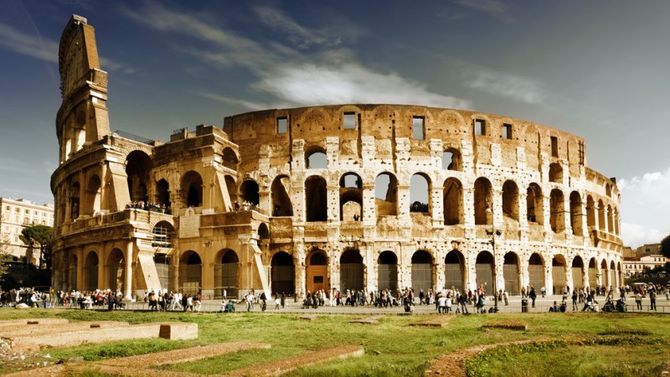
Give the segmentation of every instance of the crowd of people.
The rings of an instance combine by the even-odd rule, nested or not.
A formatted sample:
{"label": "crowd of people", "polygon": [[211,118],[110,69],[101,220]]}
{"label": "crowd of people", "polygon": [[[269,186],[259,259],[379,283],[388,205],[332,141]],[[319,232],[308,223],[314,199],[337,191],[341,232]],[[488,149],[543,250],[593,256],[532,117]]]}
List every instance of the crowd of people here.
{"label": "crowd of people", "polygon": [[143,201],[134,201],[126,205],[126,209],[138,209],[148,211],[158,212],[167,214],[171,214],[171,210],[170,206],[163,203],[159,204],[151,203]]}

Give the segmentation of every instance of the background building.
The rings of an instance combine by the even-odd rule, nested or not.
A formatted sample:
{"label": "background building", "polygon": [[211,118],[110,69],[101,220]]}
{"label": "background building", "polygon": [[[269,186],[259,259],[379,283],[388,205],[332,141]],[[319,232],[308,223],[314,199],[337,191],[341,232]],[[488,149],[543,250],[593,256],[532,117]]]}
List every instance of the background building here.
{"label": "background building", "polygon": [[0,239],[7,244],[7,251],[14,257],[35,264],[39,263],[39,255],[32,255],[39,252],[39,248],[30,251],[27,246],[21,241],[20,236],[23,229],[27,226],[37,224],[53,226],[54,222],[53,208],[53,204],[46,204],[40,205],[24,199],[16,199],[0,198]]}
{"label": "background building", "polygon": [[337,105],[261,111],[225,117],[223,128],[203,125],[175,131],[165,143],[110,131],[107,109],[107,73],[100,69],[93,28],[82,17],[74,16],[66,27],[60,42],[59,61],[63,102],[55,120],[60,148],[59,164],[51,179],[55,202],[54,287],[64,289],[118,288],[129,297],[149,289],[165,289],[193,293],[200,291],[206,297],[235,296],[253,289],[302,295],[318,290],[437,289],[485,289],[490,294],[495,286],[517,295],[524,286],[546,287],[549,293],[594,286],[618,287],[622,281],[619,205],[620,195],[615,181],[586,166],[585,141],[578,136],[523,120],[478,112],[407,105]]}

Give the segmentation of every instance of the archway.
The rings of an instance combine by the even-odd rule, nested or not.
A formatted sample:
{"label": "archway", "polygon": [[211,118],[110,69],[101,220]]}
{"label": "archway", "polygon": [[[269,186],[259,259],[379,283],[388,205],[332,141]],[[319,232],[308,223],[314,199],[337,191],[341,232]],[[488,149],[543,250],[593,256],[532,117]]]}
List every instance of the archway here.
{"label": "archway", "polygon": [[578,290],[584,287],[583,275],[584,271],[584,264],[582,258],[579,256],[574,256],[572,263],[572,280],[573,290]]}
{"label": "archway", "polygon": [[431,183],[428,177],[421,173],[413,174],[410,180],[410,212],[423,213],[430,214],[430,201]]}
{"label": "archway", "polygon": [[79,182],[75,182],[70,185],[70,220],[74,220],[78,218],[80,213],[80,186]]}
{"label": "archway", "polygon": [[136,150],[127,155],[126,161],[126,169],[127,179],[130,196],[130,200],[133,202],[148,202],[148,197],[147,193],[148,191],[149,175],[152,168],[152,160],[144,151]]}
{"label": "archway", "polygon": [[364,287],[364,270],[363,259],[358,249],[349,249],[344,252],[340,258],[340,286],[341,292],[345,292],[348,290],[362,290]]}
{"label": "archway", "polygon": [[492,225],[492,217],[487,209],[491,208],[492,198],[492,185],[488,179],[481,177],[474,182],[474,193],[475,225]]}
{"label": "archway", "polygon": [[421,289],[426,292],[433,287],[433,271],[432,267],[433,263],[433,257],[428,251],[422,250],[418,250],[413,255],[411,260],[412,266],[412,273],[411,277],[412,281],[412,287],[417,295]]}
{"label": "archway", "polygon": [[462,253],[454,249],[447,254],[445,258],[445,289],[454,289],[460,291],[461,293],[465,293],[465,262]]}
{"label": "archway", "polygon": [[487,251],[482,251],[477,255],[476,262],[476,281],[478,288],[483,288],[487,294],[493,294],[493,289],[494,261],[493,257],[491,253]]}
{"label": "archway", "polygon": [[531,183],[527,190],[527,199],[526,197],[527,205],[527,218],[528,222],[537,224],[542,225],[544,222],[543,201],[543,197],[541,188],[535,183]]}
{"label": "archway", "polygon": [[189,171],[183,175],[181,182],[181,188],[182,198],[184,198],[184,207],[201,207],[203,200],[203,182],[202,178],[199,173],[193,171]]}
{"label": "archway", "polygon": [[565,231],[565,220],[564,197],[563,192],[557,189],[551,190],[550,199],[550,222],[551,228],[555,233],[559,233]]}
{"label": "archway", "polygon": [[582,215],[582,201],[580,196],[577,191],[573,191],[570,195],[570,216],[572,231],[574,235],[582,236],[583,234],[582,224],[583,220]]}
{"label": "archway", "polygon": [[289,295],[293,295],[295,291],[295,270],[293,257],[284,251],[280,251],[273,255],[271,262],[271,276],[272,292],[277,295],[284,294]]}
{"label": "archway", "polygon": [[169,190],[169,183],[164,179],[160,179],[156,184],[156,203],[159,205],[168,209],[172,206],[171,205]]}
{"label": "archway", "polygon": [[113,249],[108,258],[108,269],[109,273],[108,288],[113,292],[119,291],[124,292],[124,285],[125,265],[124,256],[122,251],[118,249]]}
{"label": "archway", "polygon": [[99,260],[98,255],[95,251],[90,251],[87,256],[85,260],[84,271],[84,289],[88,291],[92,291],[102,287],[98,287],[98,272]]}
{"label": "archway", "polygon": [[507,252],[504,257],[503,272],[505,284],[505,291],[510,295],[516,295],[520,294],[520,275],[519,273],[520,267],[518,255],[513,252]]}
{"label": "archway", "polygon": [[598,286],[597,278],[598,272],[597,266],[597,262],[595,258],[591,258],[589,262],[588,273],[588,278],[589,286],[592,290],[593,289]]}
{"label": "archway", "polygon": [[534,253],[530,256],[529,261],[528,271],[529,277],[529,286],[534,288],[539,295],[540,288],[545,286],[545,272],[544,261],[540,254]]}
{"label": "archway", "polygon": [[563,170],[560,164],[556,163],[551,163],[549,169],[549,181],[551,182],[558,183],[562,183],[563,179]]}
{"label": "archway", "polygon": [[598,219],[598,230],[605,232],[607,228],[606,219],[606,210],[604,204],[602,200],[599,200],[597,205]]}
{"label": "archway", "polygon": [[237,165],[239,162],[237,155],[233,149],[229,147],[225,147],[222,153],[222,164],[223,166],[233,170],[237,170]]}
{"label": "archway", "polygon": [[398,288],[398,284],[397,280],[398,276],[398,272],[397,257],[395,253],[387,250],[381,253],[378,258],[378,290],[388,289],[394,293]]}
{"label": "archway", "polygon": [[310,222],[327,221],[328,208],[327,201],[327,184],[325,178],[318,176],[309,176],[305,182],[305,195],[306,217],[306,221]]}
{"label": "archway", "polygon": [[259,193],[259,185],[255,180],[251,179],[246,179],[248,180],[244,180],[240,187],[240,192],[243,201],[247,202],[254,206],[258,206],[260,198]]}
{"label": "archway", "polygon": [[609,287],[616,288],[617,284],[616,279],[616,269],[615,262],[611,261],[609,266],[608,275]]}
{"label": "archway", "polygon": [[586,207],[587,213],[587,226],[591,228],[595,228],[596,214],[596,205],[591,195],[587,196],[587,203]]}
{"label": "archway", "polygon": [[86,208],[84,211],[85,214],[92,216],[100,212],[101,208],[101,183],[100,179],[96,174],[89,179],[87,187],[87,200]]}
{"label": "archway", "polygon": [[454,225],[463,223],[463,193],[462,186],[459,180],[455,178],[447,178],[444,183],[443,197],[444,213],[444,225]]}
{"label": "archway", "polygon": [[558,254],[553,257],[552,262],[552,270],[553,290],[553,294],[562,294],[565,289],[567,285],[566,277],[567,269],[567,265],[564,256]]}
{"label": "archway", "polygon": [[327,156],[324,149],[320,147],[314,146],[309,148],[305,153],[305,159],[306,165],[305,165],[307,169],[327,169]]}
{"label": "archway", "polygon": [[604,258],[601,263],[601,272],[600,270],[601,276],[601,280],[602,286],[608,289],[611,284],[611,282],[609,278],[609,274],[607,262]]}
{"label": "archway", "polygon": [[341,176],[339,184],[340,216],[340,221],[361,221],[363,216],[362,209],[362,196],[363,188],[362,179],[356,173],[346,173]]}
{"label": "archway", "polygon": [[385,172],[378,175],[375,180],[375,200],[376,216],[393,216],[397,215],[397,196],[398,184],[397,179],[393,174]]}
{"label": "archway", "polygon": [[460,153],[457,149],[453,148],[449,148],[443,152],[441,160],[442,164],[442,169],[447,170],[461,171],[461,157]]}
{"label": "archway", "polygon": [[70,262],[68,266],[68,288],[74,290],[78,290],[77,278],[78,264],[78,260],[77,256],[70,252]]}
{"label": "archway", "polygon": [[324,251],[314,248],[306,258],[306,288],[309,292],[313,292],[324,289],[325,291],[329,290],[328,277],[328,271],[327,267],[328,263],[328,258]]}
{"label": "archway", "polygon": [[175,231],[173,226],[169,222],[165,221],[161,221],[156,224],[152,230],[153,239],[152,242],[152,247],[169,248],[173,248],[173,240],[175,235]]}
{"label": "archway", "polygon": [[272,212],[273,216],[293,216],[292,203],[288,192],[290,188],[290,178],[285,175],[280,175],[275,178],[271,186],[271,192],[273,207]]}
{"label": "archway", "polygon": [[238,297],[239,265],[239,259],[237,254],[234,250],[228,249],[224,249],[219,252],[219,258],[220,264],[215,265],[215,285],[215,297]]}
{"label": "archway", "polygon": [[519,191],[518,187],[515,182],[511,180],[507,180],[503,185],[502,201],[503,207],[503,215],[508,218],[512,220],[519,221]]}
{"label": "archway", "polygon": [[202,276],[202,264],[201,259],[198,253],[194,251],[185,251],[182,255],[179,261],[179,279],[178,290],[185,295],[192,295],[197,294],[200,290],[202,282],[201,278]]}

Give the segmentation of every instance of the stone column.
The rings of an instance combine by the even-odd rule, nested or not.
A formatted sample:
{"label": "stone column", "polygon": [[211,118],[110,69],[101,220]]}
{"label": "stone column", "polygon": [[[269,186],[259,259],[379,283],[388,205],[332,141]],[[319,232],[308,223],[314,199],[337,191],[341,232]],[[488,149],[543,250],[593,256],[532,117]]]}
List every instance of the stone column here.
{"label": "stone column", "polygon": [[465,253],[467,261],[466,266],[467,267],[466,272],[466,278],[468,286],[467,288],[474,291],[477,289],[476,272],[476,253]]}
{"label": "stone column", "polygon": [[132,262],[134,258],[134,247],[132,239],[126,243],[126,252],[124,256],[125,267],[124,274],[125,272],[124,281],[124,296],[126,300],[132,300],[133,266]]}
{"label": "stone column", "polygon": [[411,218],[409,209],[410,203],[410,194],[409,187],[406,183],[408,182],[398,182],[398,196],[397,194],[398,201],[398,218],[401,225],[406,225],[411,224]]}
{"label": "stone column", "polygon": [[304,297],[306,290],[306,255],[304,245],[302,242],[295,242],[294,245],[295,285],[295,293],[297,297]]}
{"label": "stone column", "polygon": [[566,239],[570,239],[573,234],[572,227],[571,216],[572,218],[572,213],[570,205],[569,195],[564,195],[563,209],[564,213],[564,219]]}
{"label": "stone column", "polygon": [[521,285],[520,290],[530,285],[529,282],[529,274],[528,270],[529,266],[529,261],[527,257],[520,255],[519,256],[520,278],[520,283]]}
{"label": "stone column", "polygon": [[85,250],[83,246],[78,249],[77,256],[78,261],[76,275],[77,273],[76,286],[77,290],[82,290],[84,286],[84,276],[85,262],[84,258],[85,254]]}
{"label": "stone column", "polygon": [[331,179],[327,186],[327,204],[326,204],[328,208],[327,213],[327,217],[328,221],[333,222],[340,222],[340,200],[339,185]]}
{"label": "stone column", "polygon": [[552,263],[553,259],[549,254],[549,257],[545,256],[545,287],[547,294],[553,294],[553,265],[552,267],[553,261]]}
{"label": "stone column", "polygon": [[566,259],[566,285],[570,288],[570,292],[572,292],[573,291],[575,287],[574,286],[572,272],[572,266],[571,262],[568,266]]}
{"label": "stone column", "polygon": [[444,261],[439,258],[437,258],[435,262],[436,279],[435,280],[436,287],[435,288],[435,292],[439,292],[445,288],[446,281],[445,280],[445,266],[446,268]]}
{"label": "stone column", "polygon": [[433,227],[443,227],[444,223],[444,215],[443,192],[443,188],[433,186],[430,192],[431,214]]}
{"label": "stone column", "polygon": [[[504,266],[504,255],[499,250],[496,244],[496,250],[494,258],[494,269],[496,288],[496,293],[501,290],[505,290]],[[496,242],[500,242],[497,239]]]}
{"label": "stone column", "polygon": [[367,183],[363,185],[362,200],[362,207],[363,212],[362,216],[362,221],[364,226],[376,226],[376,211],[375,200],[374,183]]}
{"label": "stone column", "polygon": [[99,249],[98,257],[99,255],[98,270],[98,276],[97,287],[100,289],[104,289],[109,288],[108,285],[109,280],[107,278],[107,274],[108,268],[107,263],[107,259],[105,256],[104,246]]}

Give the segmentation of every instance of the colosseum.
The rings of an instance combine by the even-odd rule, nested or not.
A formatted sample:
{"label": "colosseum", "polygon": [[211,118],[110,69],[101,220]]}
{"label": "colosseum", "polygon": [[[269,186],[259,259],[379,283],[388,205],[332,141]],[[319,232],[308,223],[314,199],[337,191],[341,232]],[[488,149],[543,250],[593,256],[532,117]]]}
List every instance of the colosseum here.
{"label": "colosseum", "polygon": [[258,111],[225,117],[222,128],[208,125],[174,131],[167,141],[149,140],[110,129],[107,106],[107,73],[101,70],[93,28],[83,17],[73,16],[62,34],[59,51],[62,103],[56,119],[60,163],[52,176],[51,187],[55,197],[56,235],[53,282],[55,289],[119,289],[128,299],[148,289],[199,292],[206,298],[241,295],[250,290],[301,295],[314,290],[378,289],[475,289],[483,285],[490,293],[494,285],[517,295],[523,286],[546,287],[549,293],[584,287],[616,287],[622,284],[619,193],[615,180],[587,167],[584,139],[560,130],[509,117],[478,112],[410,105],[352,104]]}

